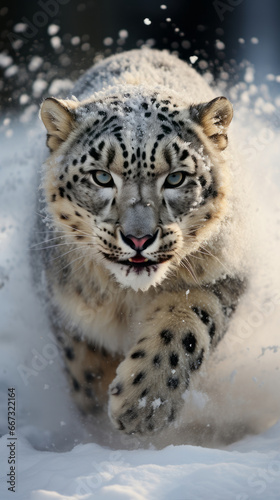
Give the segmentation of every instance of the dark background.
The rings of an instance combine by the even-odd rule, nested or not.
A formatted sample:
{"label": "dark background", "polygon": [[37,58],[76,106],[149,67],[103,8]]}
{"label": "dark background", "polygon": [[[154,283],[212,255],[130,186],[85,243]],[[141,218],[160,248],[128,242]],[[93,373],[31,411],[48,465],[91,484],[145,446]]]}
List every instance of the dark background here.
{"label": "dark background", "polygon": [[[267,82],[266,74],[280,75],[280,59],[279,55],[280,39],[279,26],[280,22],[280,2],[276,0],[167,0],[64,0],[1,0],[0,13],[1,32],[0,45],[0,52],[10,56],[13,64],[18,68],[15,74],[7,74],[8,67],[2,68],[4,75],[1,82],[1,109],[10,113],[18,107],[20,95],[24,92],[33,99],[40,101],[48,92],[48,87],[44,89],[40,96],[32,94],[32,86],[35,79],[40,78],[49,84],[57,77],[75,80],[83,70],[89,67],[100,54],[107,55],[139,46],[146,43],[160,49],[165,48],[178,53],[181,58],[188,60],[190,56],[197,55],[199,60],[193,65],[203,72],[206,68],[199,66],[201,60],[206,61],[208,70],[217,77],[225,70],[229,75],[230,84],[241,78],[247,60],[255,66],[255,83]],[[49,24],[56,24],[61,28],[56,36],[60,37],[61,47],[53,47],[49,30]],[[35,54],[43,58],[44,62],[36,71],[32,71],[27,67]],[[15,26],[26,21],[29,26],[26,32],[15,32]],[[277,92],[279,84],[272,75],[269,79]],[[105,45],[108,37],[113,38],[111,45]],[[150,19],[151,25],[144,24],[144,18]],[[163,3],[168,7],[164,10],[160,7]]]}

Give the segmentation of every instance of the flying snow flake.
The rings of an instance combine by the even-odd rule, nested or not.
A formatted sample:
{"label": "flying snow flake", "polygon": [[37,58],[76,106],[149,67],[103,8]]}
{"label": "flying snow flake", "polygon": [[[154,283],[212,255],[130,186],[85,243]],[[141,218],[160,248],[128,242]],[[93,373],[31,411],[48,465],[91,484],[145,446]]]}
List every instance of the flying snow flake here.
{"label": "flying snow flake", "polygon": [[167,8],[168,7],[164,4],[160,5],[160,7],[162,10],[166,10]]}
{"label": "flying snow flake", "polygon": [[110,46],[112,45],[114,40],[113,39],[112,37],[106,37],[105,39],[104,37],[103,44],[106,46]]}
{"label": "flying snow flake", "polygon": [[259,43],[259,39],[256,37],[252,37],[250,41],[251,41],[252,44],[258,44]]}
{"label": "flying snow flake", "polygon": [[229,78],[229,73],[225,71],[222,71],[220,74],[221,81],[222,80],[228,80]]}
{"label": "flying snow flake", "polygon": [[61,46],[61,38],[57,36],[53,36],[50,41],[53,48],[55,49],[59,49]]}
{"label": "flying snow flake", "polygon": [[123,39],[127,38],[129,34],[127,30],[123,29],[119,31],[119,37],[121,38],[125,38]]}
{"label": "flying snow flake", "polygon": [[54,36],[55,35],[59,32],[60,28],[58,25],[54,24],[50,24],[48,27],[48,33],[50,36]]}
{"label": "flying snow flake", "polygon": [[30,98],[27,94],[23,94],[19,97],[19,101],[21,105],[23,105],[27,104],[28,101],[29,103]]}
{"label": "flying snow flake", "polygon": [[215,45],[218,50],[223,50],[225,49],[225,45],[224,42],[220,41],[222,40],[217,39],[215,42]]}
{"label": "flying snow flake", "polygon": [[0,67],[2,67],[4,68],[11,65],[13,61],[13,59],[9,56],[4,53],[1,53],[0,56]]}
{"label": "flying snow flake", "polygon": [[33,88],[33,93],[34,97],[40,97],[45,89],[46,89],[47,85],[48,85],[46,81],[40,78],[38,78],[38,79],[34,81],[32,88]]}
{"label": "flying snow flake", "polygon": [[145,25],[150,25],[151,24],[151,20],[149,18],[145,18],[143,21]]}
{"label": "flying snow flake", "polygon": [[198,57],[194,55],[192,57],[191,55],[189,59],[192,65],[193,64],[198,60]]}
{"label": "flying snow flake", "polygon": [[33,72],[33,71],[37,71],[42,64],[43,63],[43,59],[41,57],[37,56],[33,56],[30,62],[29,61],[28,69]]}
{"label": "flying snow flake", "polygon": [[200,60],[198,64],[199,68],[203,70],[208,68],[208,62],[204,60]]}
{"label": "flying snow flake", "polygon": [[7,78],[14,76],[18,71],[18,69],[19,69],[17,65],[13,65],[6,69],[6,70],[4,74]]}
{"label": "flying snow flake", "polygon": [[191,47],[191,43],[187,40],[183,40],[181,43],[182,47],[185,49],[189,49]]}
{"label": "flying snow flake", "polygon": [[18,33],[22,33],[26,31],[27,27],[28,27],[26,23],[17,23],[14,27],[14,29],[13,27],[14,32]]}
{"label": "flying snow flake", "polygon": [[83,51],[88,51],[90,48],[90,44],[87,42],[86,42],[82,44],[81,49]]}
{"label": "flying snow flake", "polygon": [[145,46],[149,47],[153,47],[156,43],[156,40],[152,38],[148,39],[147,39],[145,43]]}
{"label": "flying snow flake", "polygon": [[72,36],[71,43],[73,46],[76,46],[80,44],[80,37],[78,36],[74,36],[73,38]]}
{"label": "flying snow flake", "polygon": [[239,38],[238,41],[240,44],[244,44],[245,43],[245,39],[243,38]]}
{"label": "flying snow flake", "polygon": [[63,67],[69,66],[71,63],[71,59],[64,53],[62,53],[59,57],[59,61]]}
{"label": "flying snow flake", "polygon": [[166,17],[166,22],[171,22],[172,20],[169,16],[167,19]]}
{"label": "flying snow flake", "polygon": [[254,80],[254,68],[252,67],[247,67],[246,69],[244,78],[245,82],[250,83],[252,83]]}
{"label": "flying snow flake", "polygon": [[14,50],[18,50],[23,46],[24,42],[24,41],[20,39],[16,39],[18,40],[12,41],[12,43],[11,43]]}

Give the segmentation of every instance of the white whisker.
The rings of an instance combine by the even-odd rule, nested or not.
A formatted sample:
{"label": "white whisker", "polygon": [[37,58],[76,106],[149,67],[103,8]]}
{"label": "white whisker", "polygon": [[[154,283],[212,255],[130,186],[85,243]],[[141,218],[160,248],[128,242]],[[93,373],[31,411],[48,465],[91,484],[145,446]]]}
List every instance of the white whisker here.
{"label": "white whisker", "polygon": [[74,248],[70,250],[69,251],[59,255],[57,257],[50,259],[50,262],[52,262],[58,259],[62,258],[66,255],[74,251],[79,251],[84,248],[88,248],[90,246],[87,244],[83,245],[82,245],[76,248]]}
{"label": "white whisker", "polygon": [[61,271],[62,271],[73,264],[75,262],[78,260],[82,259],[83,257],[84,259],[84,255],[82,255],[78,257],[63,267],[59,269],[57,273],[55,274],[57,275],[61,273]]}

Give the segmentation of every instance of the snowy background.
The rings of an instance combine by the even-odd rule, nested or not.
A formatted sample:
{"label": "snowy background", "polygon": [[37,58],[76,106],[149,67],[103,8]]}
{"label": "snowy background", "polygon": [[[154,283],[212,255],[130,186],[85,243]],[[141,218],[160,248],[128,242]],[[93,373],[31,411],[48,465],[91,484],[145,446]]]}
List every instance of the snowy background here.
{"label": "snowy background", "polygon": [[[162,499],[187,500],[199,499],[272,500],[280,498],[280,342],[279,335],[280,313],[280,171],[279,166],[280,122],[280,76],[272,73],[264,74],[262,81],[256,80],[254,67],[249,63],[216,64],[217,82],[220,92],[232,100],[235,110],[233,128],[240,161],[240,178],[246,189],[246,216],[249,221],[249,237],[252,249],[252,279],[250,288],[238,311],[225,338],[201,375],[194,390],[189,393],[180,424],[155,438],[147,440],[122,435],[112,429],[105,412],[84,420],[73,406],[59,355],[42,302],[32,282],[32,263],[29,252],[31,232],[36,215],[37,175],[46,153],[44,129],[37,117],[38,103],[45,95],[65,95],[77,73],[77,69],[71,73],[67,66],[56,72],[57,59],[63,61],[69,52],[60,34],[59,25],[52,22],[47,29],[55,63],[46,61],[39,53],[29,55],[28,64],[18,63],[18,56],[4,50],[0,55],[0,65],[3,70],[2,91],[13,86],[13,113],[6,102],[0,121],[1,142],[0,147],[0,433],[0,498],[5,500],[12,497],[22,500]],[[7,491],[8,456],[7,411],[9,386],[16,390],[16,494]],[[181,47],[188,48],[186,60],[191,61],[211,84],[212,73],[208,58],[201,52],[193,51],[188,39],[182,36]],[[71,37],[68,44],[78,48],[83,55],[93,49],[88,42]],[[255,48],[263,43],[256,36],[247,41],[240,39],[239,43]],[[217,53],[223,53],[225,48],[221,40],[215,41]],[[121,29],[118,40],[127,40],[128,30]],[[111,43],[108,36],[103,39],[105,53]],[[101,57],[101,52],[89,57],[89,63]],[[146,28],[148,13],[140,19]],[[24,33],[23,25],[15,32]],[[38,245],[38,252],[43,251],[44,245]],[[20,91],[19,81],[25,82]],[[145,44],[153,45],[150,38]]]}

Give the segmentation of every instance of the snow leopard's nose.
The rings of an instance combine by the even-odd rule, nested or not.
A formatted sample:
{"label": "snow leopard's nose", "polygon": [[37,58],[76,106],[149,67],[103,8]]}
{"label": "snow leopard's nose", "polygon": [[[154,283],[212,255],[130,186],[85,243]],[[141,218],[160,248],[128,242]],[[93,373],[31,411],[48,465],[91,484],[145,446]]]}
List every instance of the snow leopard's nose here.
{"label": "snow leopard's nose", "polygon": [[157,236],[158,232],[158,231],[153,235],[146,235],[142,237],[138,238],[132,235],[124,235],[121,231],[121,236],[124,242],[128,245],[134,250],[136,250],[139,252],[144,250],[154,242]]}

